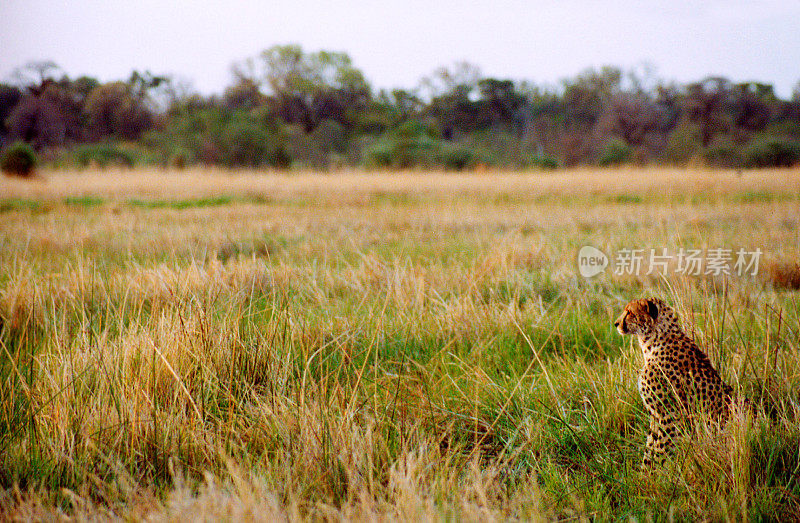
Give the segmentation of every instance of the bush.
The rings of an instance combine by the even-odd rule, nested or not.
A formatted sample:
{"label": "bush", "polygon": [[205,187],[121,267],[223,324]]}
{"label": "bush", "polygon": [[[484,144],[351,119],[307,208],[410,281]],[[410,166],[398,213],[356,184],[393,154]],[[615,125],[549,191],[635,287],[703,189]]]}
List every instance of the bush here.
{"label": "bush", "polygon": [[769,136],[780,136],[797,140],[800,140],[800,121],[796,120],[780,120],[770,123],[764,130],[762,135]]}
{"label": "bush", "polygon": [[395,136],[385,136],[366,151],[367,163],[370,165],[380,167],[409,168],[414,167],[432,167],[438,165],[441,152],[441,145],[438,141],[426,136],[413,137]]}
{"label": "bush", "polygon": [[800,163],[800,141],[787,138],[777,137],[767,137],[760,139],[754,140],[743,150],[744,165],[748,167],[789,167],[794,165]]}
{"label": "bush", "polygon": [[613,166],[622,164],[627,162],[631,159],[632,153],[631,147],[626,143],[620,140],[614,140],[606,146],[601,155],[598,162],[602,166]]}
{"label": "bush", "polygon": [[742,165],[741,148],[729,137],[725,136],[721,136],[715,138],[709,146],[703,153],[704,160],[710,165],[718,167],[728,167],[726,168],[738,167]]}
{"label": "bush", "polygon": [[271,128],[258,122],[241,119],[235,119],[226,125],[220,138],[220,148],[222,156],[222,162],[229,167],[245,166],[254,167],[265,165],[287,167],[291,160],[285,149],[285,137],[275,128]]}
{"label": "bush", "polygon": [[419,167],[426,168],[437,167],[454,170],[460,170],[473,167],[480,163],[494,163],[488,155],[480,153],[472,148],[444,141],[439,138],[435,130],[418,121],[408,121],[396,128],[383,134],[372,146],[367,149],[365,155],[367,164],[376,167],[408,168]]}
{"label": "bush", "polygon": [[182,170],[194,162],[194,155],[190,150],[184,147],[177,147],[170,155],[167,161],[168,168],[170,167]]}
{"label": "bush", "polygon": [[553,170],[558,168],[558,161],[554,158],[547,156],[538,155],[530,157],[527,161],[525,166],[529,167],[538,168],[544,170]]}
{"label": "bush", "polygon": [[327,153],[334,152],[342,153],[346,150],[347,142],[346,129],[337,121],[325,119],[318,124],[310,134],[313,143],[316,148]]}
{"label": "bush", "polygon": [[686,164],[696,157],[698,153],[702,148],[700,131],[697,125],[684,123],[677,126],[668,134],[666,146],[663,149],[660,156],[661,161],[670,164]]}
{"label": "bush", "polygon": [[442,149],[439,155],[439,163],[447,169],[454,170],[461,170],[475,167],[477,163],[488,164],[492,163],[486,156],[478,153],[467,147],[456,145],[446,144]]}
{"label": "bush", "polygon": [[88,144],[76,148],[73,154],[73,162],[80,167],[101,167],[116,166],[131,167],[135,164],[133,157],[130,153],[111,144]]}
{"label": "bush", "polygon": [[207,164],[219,164],[229,167],[258,167],[264,165],[285,167],[290,163],[291,159],[287,151],[287,141],[286,134],[268,111],[250,111],[244,110],[226,111],[216,108],[210,108],[174,117],[161,129],[147,133],[143,141],[148,147],[161,151],[163,161],[176,167],[197,161]]}
{"label": "bush", "polygon": [[32,175],[38,162],[36,154],[32,147],[26,143],[19,141],[6,148],[0,159],[0,168],[4,173],[17,176],[27,177]]}
{"label": "bush", "polygon": [[286,148],[293,161],[293,166],[317,169],[326,169],[344,162],[343,156],[348,150],[348,141],[346,129],[338,122],[331,120],[323,120],[310,133],[306,133],[302,126],[296,125],[288,125],[283,127],[287,136]]}

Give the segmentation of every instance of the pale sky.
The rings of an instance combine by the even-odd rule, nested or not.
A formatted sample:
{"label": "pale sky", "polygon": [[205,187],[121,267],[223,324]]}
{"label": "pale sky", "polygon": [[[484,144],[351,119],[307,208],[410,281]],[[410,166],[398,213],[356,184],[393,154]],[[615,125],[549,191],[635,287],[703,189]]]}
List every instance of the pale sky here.
{"label": "pale sky", "polygon": [[202,94],[219,93],[232,82],[229,66],[275,44],[300,43],[308,52],[322,49],[347,52],[374,87],[414,87],[437,67],[464,60],[479,66],[484,75],[554,85],[588,67],[616,65],[626,69],[650,62],[658,77],[686,83],[716,74],[737,81],[756,80],[774,84],[779,95],[788,98],[800,79],[800,0],[663,0],[564,0],[548,2],[513,0],[478,1],[464,0],[348,1],[324,0],[263,1],[157,0],[0,0],[0,81],[8,81],[14,68],[32,60],[54,60],[71,78],[84,74],[106,81],[127,78],[134,68],[189,79]]}

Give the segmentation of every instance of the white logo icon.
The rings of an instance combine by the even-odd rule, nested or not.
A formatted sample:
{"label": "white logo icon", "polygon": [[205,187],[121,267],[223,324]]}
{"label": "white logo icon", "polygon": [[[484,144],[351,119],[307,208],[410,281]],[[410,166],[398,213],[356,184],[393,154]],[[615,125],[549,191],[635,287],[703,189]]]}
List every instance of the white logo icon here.
{"label": "white logo icon", "polygon": [[609,264],[609,260],[605,253],[594,247],[586,245],[582,247],[578,254],[578,268],[581,275],[585,278],[591,278],[603,272]]}

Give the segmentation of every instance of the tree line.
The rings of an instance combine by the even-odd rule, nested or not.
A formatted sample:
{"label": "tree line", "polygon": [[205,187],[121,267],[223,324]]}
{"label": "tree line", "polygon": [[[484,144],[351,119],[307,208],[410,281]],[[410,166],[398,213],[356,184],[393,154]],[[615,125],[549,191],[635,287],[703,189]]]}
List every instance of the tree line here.
{"label": "tree line", "polygon": [[455,169],[494,166],[514,168],[661,163],[683,165],[693,162],[726,167],[784,166],[800,163],[800,83],[790,99],[780,99],[770,84],[757,82],[735,83],[717,76],[686,84],[657,80],[647,70],[627,72],[612,66],[586,70],[551,87],[483,76],[478,68],[465,62],[438,69],[410,89],[375,90],[346,53],[325,51],[307,52],[297,45],[280,45],[232,65],[232,83],[221,93],[203,97],[175,77],[135,71],[126,79],[103,83],[90,76],[68,77],[52,62],[34,62],[18,68],[11,83],[0,84],[0,148],[21,141],[31,145],[44,160],[55,165],[142,164],[301,167],[322,169],[353,165],[401,168],[421,167]]}

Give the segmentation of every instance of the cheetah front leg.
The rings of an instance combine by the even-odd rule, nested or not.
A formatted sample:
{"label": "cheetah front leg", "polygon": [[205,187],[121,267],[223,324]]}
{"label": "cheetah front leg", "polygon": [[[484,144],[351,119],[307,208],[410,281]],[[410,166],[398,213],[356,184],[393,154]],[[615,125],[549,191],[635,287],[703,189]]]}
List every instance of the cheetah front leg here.
{"label": "cheetah front leg", "polygon": [[677,425],[674,418],[668,418],[659,422],[651,416],[649,429],[642,464],[642,469],[649,469],[652,465],[654,461],[660,463],[667,453],[671,451],[674,445],[674,438],[676,433]]}

